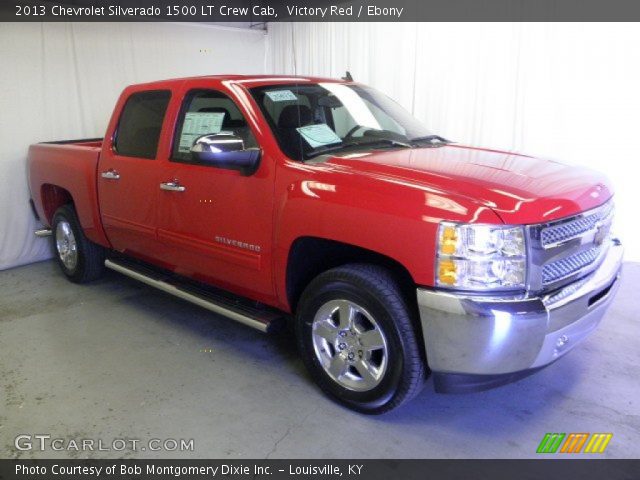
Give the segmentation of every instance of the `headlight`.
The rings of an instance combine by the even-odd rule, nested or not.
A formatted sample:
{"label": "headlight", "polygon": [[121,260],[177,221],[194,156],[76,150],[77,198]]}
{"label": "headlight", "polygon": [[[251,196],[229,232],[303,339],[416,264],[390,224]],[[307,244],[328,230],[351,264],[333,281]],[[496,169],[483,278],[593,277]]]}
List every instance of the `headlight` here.
{"label": "headlight", "polygon": [[525,287],[526,277],[526,251],[523,227],[490,225],[459,224],[444,222],[439,225],[438,236],[438,246],[436,272],[436,284],[441,287],[475,290],[516,289]]}

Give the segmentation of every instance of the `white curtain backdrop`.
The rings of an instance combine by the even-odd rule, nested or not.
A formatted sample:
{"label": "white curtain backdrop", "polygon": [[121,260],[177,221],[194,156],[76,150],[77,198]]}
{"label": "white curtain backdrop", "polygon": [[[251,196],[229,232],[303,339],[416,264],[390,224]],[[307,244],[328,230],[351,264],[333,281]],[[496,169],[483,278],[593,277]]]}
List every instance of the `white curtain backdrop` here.
{"label": "white curtain backdrop", "polygon": [[48,240],[34,238],[33,231],[38,227],[29,210],[25,160],[29,144],[42,141],[103,136],[114,104],[121,90],[129,84],[183,76],[229,73],[261,74],[265,71],[265,32],[196,24],[134,23],[0,23],[0,270],[48,257],[50,253]]}
{"label": "white curtain backdrop", "polygon": [[640,165],[639,141],[640,137],[640,30],[639,24],[573,23],[275,23],[268,26],[267,69],[273,73],[342,77],[348,69],[355,79],[380,89],[409,109],[434,132],[458,142],[523,152],[591,167],[607,174],[616,188],[617,219],[615,229],[625,244],[627,260],[640,260]]}

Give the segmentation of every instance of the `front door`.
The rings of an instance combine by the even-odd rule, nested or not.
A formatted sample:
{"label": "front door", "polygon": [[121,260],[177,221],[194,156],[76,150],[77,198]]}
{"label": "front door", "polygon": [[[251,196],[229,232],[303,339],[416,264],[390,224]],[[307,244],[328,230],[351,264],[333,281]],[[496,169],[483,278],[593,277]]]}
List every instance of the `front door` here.
{"label": "front door", "polygon": [[273,296],[273,283],[271,273],[271,257],[274,172],[273,161],[263,155],[258,171],[248,176],[236,171],[194,161],[189,150],[197,137],[222,132],[231,132],[243,139],[246,148],[254,148],[258,146],[251,128],[242,112],[230,96],[203,83],[202,88],[191,84],[189,90],[182,92],[184,99],[177,120],[169,161],[164,163],[161,182],[166,186],[160,191],[158,205],[158,238],[167,250],[167,257],[171,258],[174,270],[181,274],[214,284],[239,294],[265,299]]}

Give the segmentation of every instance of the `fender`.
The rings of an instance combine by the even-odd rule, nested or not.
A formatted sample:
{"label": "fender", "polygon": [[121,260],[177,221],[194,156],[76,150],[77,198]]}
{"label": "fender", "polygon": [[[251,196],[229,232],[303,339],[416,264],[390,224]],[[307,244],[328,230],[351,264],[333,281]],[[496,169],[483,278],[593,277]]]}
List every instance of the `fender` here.
{"label": "fender", "polygon": [[276,199],[274,253],[276,290],[281,307],[289,309],[286,291],[286,277],[288,254],[294,242],[301,237],[315,237],[348,244],[384,255],[406,268],[416,285],[430,286],[434,285],[434,254],[438,223],[443,220],[477,223],[502,224],[501,220],[491,208],[462,195],[453,195],[420,183],[406,183],[389,176],[352,175],[349,171],[327,163],[310,164],[285,160],[278,173],[276,183]]}

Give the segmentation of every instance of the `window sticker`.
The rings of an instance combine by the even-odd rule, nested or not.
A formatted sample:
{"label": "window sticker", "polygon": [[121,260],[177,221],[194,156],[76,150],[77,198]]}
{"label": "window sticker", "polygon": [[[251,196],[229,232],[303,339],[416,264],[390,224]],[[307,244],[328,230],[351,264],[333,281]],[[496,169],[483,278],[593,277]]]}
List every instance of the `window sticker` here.
{"label": "window sticker", "polygon": [[313,125],[299,127],[296,129],[302,136],[309,145],[313,148],[342,142],[341,138],[326,124],[315,124]]}
{"label": "window sticker", "polygon": [[290,90],[275,90],[273,91],[265,91],[265,93],[268,97],[268,98],[274,102],[297,101],[296,95]]}
{"label": "window sticker", "polygon": [[225,112],[187,112],[185,117],[180,137],[178,152],[183,153],[188,153],[193,145],[196,139],[204,135],[221,133]]}

